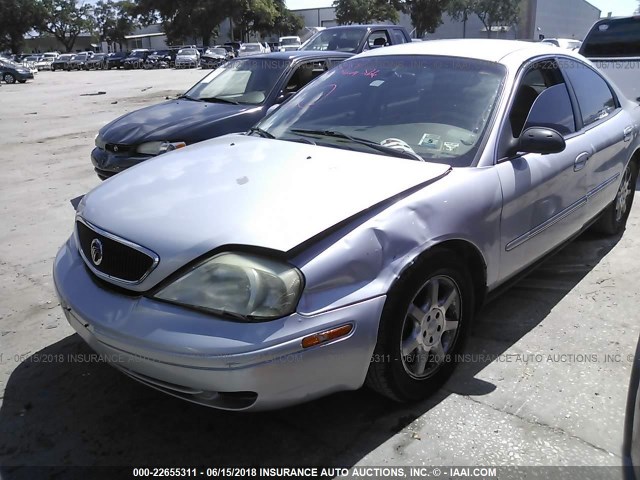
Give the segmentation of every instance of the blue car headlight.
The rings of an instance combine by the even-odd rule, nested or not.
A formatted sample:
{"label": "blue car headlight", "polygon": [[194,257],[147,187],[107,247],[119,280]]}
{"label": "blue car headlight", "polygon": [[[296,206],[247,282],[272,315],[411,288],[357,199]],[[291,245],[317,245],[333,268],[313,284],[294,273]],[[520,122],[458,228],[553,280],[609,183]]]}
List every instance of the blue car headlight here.
{"label": "blue car headlight", "polygon": [[283,261],[247,253],[235,252],[227,252],[216,255],[195,267],[156,293],[154,298],[172,303],[247,320],[268,320],[283,317],[294,312],[303,288],[303,276],[299,270]]}
{"label": "blue car headlight", "polygon": [[138,145],[136,152],[148,155],[158,155],[177,149],[185,147],[186,143],[182,141],[175,142],[163,141],[157,141],[153,142],[148,142]]}

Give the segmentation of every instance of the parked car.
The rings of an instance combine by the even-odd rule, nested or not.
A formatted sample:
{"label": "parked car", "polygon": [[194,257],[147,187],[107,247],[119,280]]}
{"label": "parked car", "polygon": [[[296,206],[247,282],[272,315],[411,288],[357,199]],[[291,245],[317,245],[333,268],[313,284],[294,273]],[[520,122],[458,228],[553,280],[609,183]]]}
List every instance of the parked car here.
{"label": "parked car", "polygon": [[86,61],[85,65],[86,69],[90,70],[94,69],[98,70],[98,69],[102,70],[107,68],[107,64],[108,54],[106,53],[96,53],[90,58]]}
{"label": "parked car", "polygon": [[121,51],[119,52],[113,52],[108,55],[106,63],[106,68],[110,70],[110,69],[115,68],[119,69],[124,67],[124,63],[125,59],[129,57],[130,53],[131,52]]}
{"label": "parked car", "polygon": [[580,53],[591,60],[595,66],[617,84],[628,98],[640,102],[640,48],[640,16],[607,18],[597,21],[588,33],[580,49]]}
{"label": "parked car", "polygon": [[279,51],[293,51],[297,50],[301,45],[301,40],[299,36],[285,36],[279,38]]}
{"label": "parked car", "polygon": [[232,42],[228,42],[224,43],[224,46],[228,46],[232,48],[233,49],[233,53],[235,57],[238,57],[239,52],[242,45],[242,42],[234,41]]}
{"label": "parked car", "polygon": [[51,70],[54,71],[59,70],[63,70],[70,71],[70,65],[69,67],[70,61],[74,60],[75,54],[62,54],[53,61],[51,65]]}
{"label": "parked car", "polygon": [[38,71],[37,63],[40,62],[40,61],[42,57],[39,55],[29,55],[25,57],[24,57],[21,62],[23,66],[29,69],[32,73],[36,74]]}
{"label": "parked car", "polygon": [[227,54],[227,59],[229,60],[235,57],[234,49],[232,46],[228,45],[216,45],[212,48],[222,48],[226,50]]}
{"label": "parked car", "polygon": [[351,53],[358,53],[372,49],[411,42],[411,38],[407,31],[403,27],[396,25],[348,25],[327,28],[318,32],[304,43],[300,48],[302,50],[326,50],[341,51]]}
{"label": "parked car", "polygon": [[0,59],[0,79],[4,81],[8,84],[12,84],[16,82],[23,83],[30,79],[34,79],[34,74],[29,68],[17,63],[11,61]]}
{"label": "parked car", "polygon": [[47,55],[40,55],[38,59],[35,64],[35,66],[38,71],[51,70],[51,65],[54,60],[54,58],[46,56]]}
{"label": "parked car", "polygon": [[244,57],[258,55],[265,53],[263,45],[260,43],[255,42],[253,43],[244,43],[242,44],[238,53],[238,57]]}
{"label": "parked car", "polygon": [[131,51],[129,56],[122,62],[124,69],[138,69],[143,68],[143,65],[147,58],[152,52],[147,49],[135,49]]}
{"label": "parked car", "polygon": [[573,50],[578,50],[582,44],[582,40],[563,38],[545,38],[540,42],[546,43],[562,48]]}
{"label": "parked car", "polygon": [[175,60],[175,68],[195,68],[199,67],[200,63],[200,54],[196,48],[183,48],[178,51]]}
{"label": "parked car", "polygon": [[232,58],[231,54],[223,48],[209,48],[201,58],[200,62],[201,68],[205,69],[212,68],[216,68],[223,64]]}
{"label": "parked car", "polygon": [[97,175],[103,180],[131,166],[168,151],[228,133],[245,131],[263,117],[271,106],[283,102],[308,82],[350,55],[318,52],[289,52],[285,53],[275,53],[249,59],[235,59],[223,65],[206,76],[179,98],[129,113],[109,123],[99,131],[91,157]]}
{"label": "parked car", "polygon": [[[54,261],[54,281],[63,311],[71,325],[92,348],[134,379],[177,397],[213,407],[231,410],[272,409],[367,385],[396,401],[417,401],[436,391],[451,374],[477,309],[486,297],[593,224],[608,235],[623,232],[632,204],[640,158],[639,109],[577,53],[535,43],[485,39],[428,41],[374,50],[345,61],[310,84],[245,134],[227,135],[169,153],[112,178],[84,196],[77,207],[75,230]],[[217,99],[247,99],[250,93],[229,93],[215,87]],[[140,116],[121,130],[146,127]],[[228,71],[224,66],[212,82]]]}
{"label": "parked car", "polygon": [[89,60],[93,57],[94,53],[92,52],[82,52],[77,54],[68,62],[69,70],[87,70],[88,66],[87,64]]}
{"label": "parked car", "polygon": [[143,66],[146,69],[169,68],[173,62],[171,50],[165,49],[163,50],[157,50],[152,52],[147,58]]}

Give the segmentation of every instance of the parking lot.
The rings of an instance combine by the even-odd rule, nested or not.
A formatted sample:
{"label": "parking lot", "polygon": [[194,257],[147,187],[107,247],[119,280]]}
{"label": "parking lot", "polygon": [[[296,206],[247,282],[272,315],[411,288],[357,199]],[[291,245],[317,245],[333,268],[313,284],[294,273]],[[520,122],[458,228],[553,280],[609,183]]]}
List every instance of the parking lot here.
{"label": "parking lot", "polygon": [[[466,347],[465,361],[437,396],[419,404],[397,405],[366,390],[342,393],[285,410],[253,414],[229,413],[193,405],[140,385],[95,358],[65,320],[54,293],[51,271],[54,255],[73,229],[74,212],[69,200],[100,184],[88,157],[100,126],[124,113],[181,93],[208,72],[199,70],[41,72],[29,83],[0,86],[0,462],[8,479],[14,465],[320,465],[324,466],[381,465],[620,465],[625,404],[633,354],[640,331],[638,311],[640,272],[640,207],[635,206],[623,237],[605,238],[587,232],[484,308],[477,319]],[[619,472],[611,468],[603,473],[619,479]]]}

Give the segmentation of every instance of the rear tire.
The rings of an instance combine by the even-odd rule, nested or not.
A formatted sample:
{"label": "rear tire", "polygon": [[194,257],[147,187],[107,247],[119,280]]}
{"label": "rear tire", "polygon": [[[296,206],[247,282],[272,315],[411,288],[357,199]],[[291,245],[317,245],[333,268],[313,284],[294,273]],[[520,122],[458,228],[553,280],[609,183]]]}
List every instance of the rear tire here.
{"label": "rear tire", "polygon": [[623,172],[618,191],[614,200],[605,210],[594,226],[594,229],[606,235],[616,235],[624,231],[633,202],[638,174],[638,166],[636,162],[631,160]]}
{"label": "rear tire", "polygon": [[11,74],[7,73],[3,76],[3,80],[8,84],[14,84],[16,81],[15,77]]}
{"label": "rear tire", "polygon": [[400,402],[414,401],[426,398],[437,391],[450,376],[457,362],[457,354],[462,347],[475,313],[474,287],[471,275],[459,257],[449,250],[435,249],[418,260],[407,270],[390,290],[381,316],[377,342],[365,383],[378,393]]}

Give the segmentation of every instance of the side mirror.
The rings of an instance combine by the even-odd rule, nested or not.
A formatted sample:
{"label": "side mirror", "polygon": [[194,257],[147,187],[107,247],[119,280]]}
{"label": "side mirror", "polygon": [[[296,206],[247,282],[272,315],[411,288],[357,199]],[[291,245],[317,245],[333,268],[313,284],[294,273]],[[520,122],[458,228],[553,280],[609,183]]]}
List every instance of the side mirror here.
{"label": "side mirror", "polygon": [[559,153],[565,150],[566,146],[565,140],[560,133],[553,129],[542,127],[529,127],[521,135],[516,145],[511,153],[523,152],[528,153],[548,154]]}

